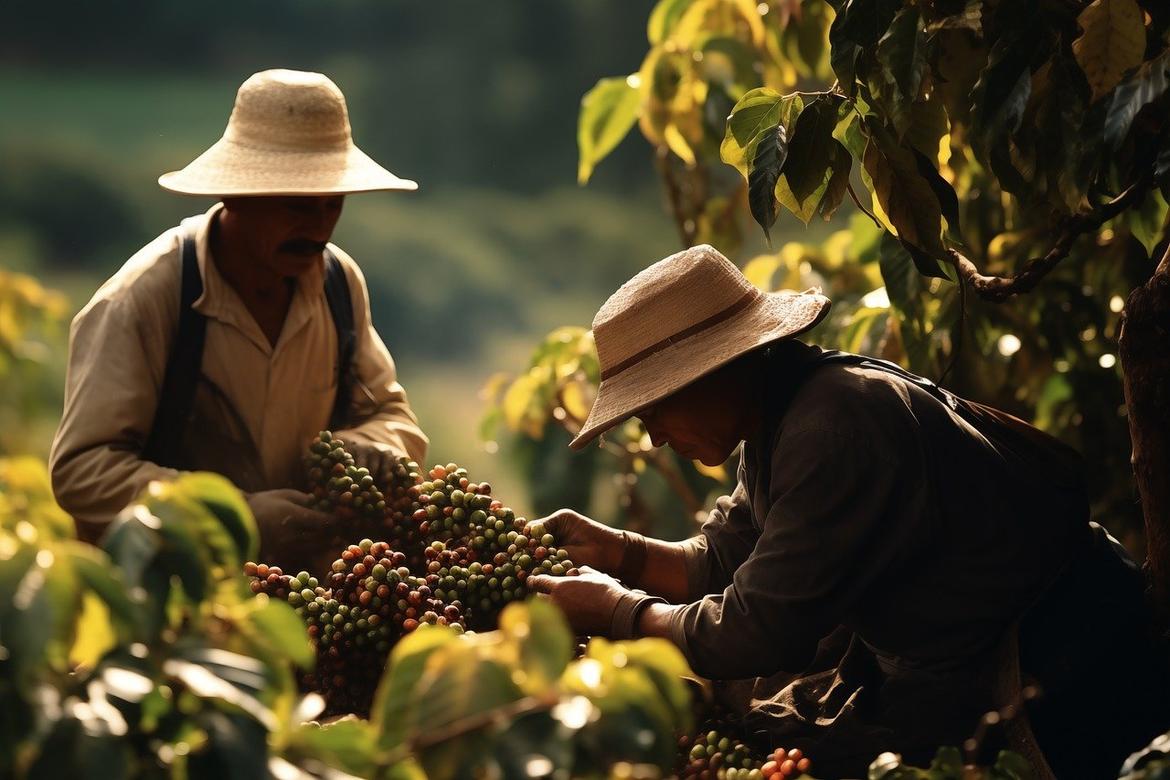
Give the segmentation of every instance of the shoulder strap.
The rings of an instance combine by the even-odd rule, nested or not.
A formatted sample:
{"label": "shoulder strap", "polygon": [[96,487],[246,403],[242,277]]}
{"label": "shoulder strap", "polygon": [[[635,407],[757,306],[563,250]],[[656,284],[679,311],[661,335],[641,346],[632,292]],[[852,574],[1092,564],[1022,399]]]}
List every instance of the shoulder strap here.
{"label": "shoulder strap", "polygon": [[195,392],[201,368],[206,328],[206,318],[192,307],[203,293],[203,283],[197,261],[195,222],[187,220],[181,225],[180,240],[181,283],[179,317],[176,332],[172,340],[166,369],[152,428],[143,451],[145,458],[161,465],[173,468],[183,468],[182,436],[193,405]]}
{"label": "shoulder strap", "polygon": [[353,365],[356,343],[353,306],[347,277],[342,264],[327,247],[325,251],[325,274],[324,291],[332,316],[338,339],[337,389],[330,421],[330,429],[337,430],[348,426],[353,383]]}
{"label": "shoulder strap", "polygon": [[897,376],[920,387],[947,406],[983,435],[1003,456],[1063,487],[1082,487],[1083,460],[1076,450],[1058,439],[1023,420],[999,409],[960,397],[940,387],[930,380],[912,373],[892,362],[876,358],[837,351],[826,351],[816,360],[816,365],[835,364],[855,365],[878,370]]}

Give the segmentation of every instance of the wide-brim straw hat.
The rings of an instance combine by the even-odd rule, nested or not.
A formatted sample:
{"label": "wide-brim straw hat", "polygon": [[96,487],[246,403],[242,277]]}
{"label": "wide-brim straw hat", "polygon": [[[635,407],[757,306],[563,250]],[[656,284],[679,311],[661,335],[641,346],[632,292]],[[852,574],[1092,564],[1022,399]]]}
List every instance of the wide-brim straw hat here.
{"label": "wide-brim straw hat", "polygon": [[213,196],[320,196],[384,190],[416,190],[417,182],[398,177],[371,159],[353,143],[346,104],[340,89],[324,74],[278,69],[255,73],[240,86],[223,138],[181,170],[163,174],[158,181],[164,189],[183,194]]}
{"label": "wide-brim straw hat", "polygon": [[593,320],[593,334],[600,364],[601,380],[598,392],[585,424],[570,446],[577,450],[612,427],[741,356],[774,341],[795,336],[812,328],[829,312],[830,300],[817,291],[764,293],[750,283],[733,263],[711,246],[701,244],[665,258],[636,275],[609,298]]}

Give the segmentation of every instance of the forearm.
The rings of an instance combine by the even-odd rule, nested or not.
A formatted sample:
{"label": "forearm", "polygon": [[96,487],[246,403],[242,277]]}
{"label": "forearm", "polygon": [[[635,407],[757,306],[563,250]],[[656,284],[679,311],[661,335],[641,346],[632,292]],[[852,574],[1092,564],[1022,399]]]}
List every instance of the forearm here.
{"label": "forearm", "polygon": [[654,637],[674,640],[672,626],[677,612],[685,607],[681,605],[672,605],[653,603],[643,608],[638,618],[637,629],[639,635],[643,637]]}
{"label": "forearm", "polygon": [[60,506],[74,518],[89,537],[99,536],[103,526],[107,524],[126,506],[138,497],[152,480],[173,479],[179,472],[142,459],[135,453],[106,446],[97,446],[89,449],[65,451],[54,449],[50,461],[52,485],[55,497]]}
{"label": "forearm", "polygon": [[675,604],[684,603],[689,600],[690,590],[689,579],[685,552],[681,544],[646,538],[645,562],[641,573],[632,584],[650,594],[659,596]]}

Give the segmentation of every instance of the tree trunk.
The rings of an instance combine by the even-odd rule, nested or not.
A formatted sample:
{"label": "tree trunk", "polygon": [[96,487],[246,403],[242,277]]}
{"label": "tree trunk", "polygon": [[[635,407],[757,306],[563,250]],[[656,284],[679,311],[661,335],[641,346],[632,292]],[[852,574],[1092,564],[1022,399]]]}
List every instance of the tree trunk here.
{"label": "tree trunk", "polygon": [[1150,280],[1129,294],[1119,339],[1119,346],[1132,447],[1131,461],[1142,505],[1146,532],[1147,556],[1146,563],[1153,606],[1163,626],[1170,622],[1170,474],[1170,249],[1169,247]]}

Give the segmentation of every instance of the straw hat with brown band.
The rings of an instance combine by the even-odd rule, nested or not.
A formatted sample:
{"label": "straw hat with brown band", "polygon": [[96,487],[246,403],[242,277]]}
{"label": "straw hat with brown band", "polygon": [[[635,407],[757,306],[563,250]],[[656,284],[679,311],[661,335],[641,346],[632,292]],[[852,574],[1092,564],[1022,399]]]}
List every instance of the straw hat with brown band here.
{"label": "straw hat with brown band", "polygon": [[665,258],[636,275],[609,298],[593,320],[593,333],[601,369],[601,384],[586,423],[570,446],[578,450],[603,432],[742,355],[774,341],[798,335],[814,327],[828,312],[831,302],[817,291],[764,293],[751,284],[733,263],[711,246],[701,244]]}
{"label": "straw hat with brown band", "polygon": [[400,178],[376,163],[353,143],[345,99],[338,87],[323,74],[288,70],[267,70],[251,76],[240,87],[223,137],[182,170],[166,173],[158,179],[160,186],[176,193],[222,197],[272,195],[319,196],[383,190],[416,190],[417,182]]}

